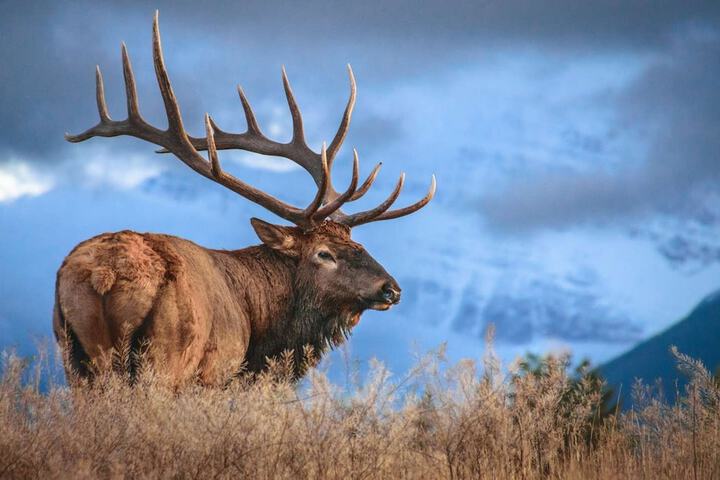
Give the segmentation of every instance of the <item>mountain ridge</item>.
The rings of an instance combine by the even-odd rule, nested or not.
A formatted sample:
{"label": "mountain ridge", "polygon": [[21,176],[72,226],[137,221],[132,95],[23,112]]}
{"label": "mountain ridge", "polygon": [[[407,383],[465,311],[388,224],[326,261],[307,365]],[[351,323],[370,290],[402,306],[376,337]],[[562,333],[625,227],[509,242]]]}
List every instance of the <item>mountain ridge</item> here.
{"label": "mountain ridge", "polygon": [[632,406],[632,387],[636,378],[641,378],[645,384],[655,384],[656,380],[660,379],[659,390],[666,399],[672,402],[676,396],[676,392],[684,390],[687,380],[677,369],[675,361],[669,350],[672,345],[676,346],[680,352],[700,361],[713,373],[720,367],[720,290],[708,295],[686,316],[665,330],[642,342],[626,352],[599,367],[598,371],[607,380],[608,386],[614,389],[624,408]]}

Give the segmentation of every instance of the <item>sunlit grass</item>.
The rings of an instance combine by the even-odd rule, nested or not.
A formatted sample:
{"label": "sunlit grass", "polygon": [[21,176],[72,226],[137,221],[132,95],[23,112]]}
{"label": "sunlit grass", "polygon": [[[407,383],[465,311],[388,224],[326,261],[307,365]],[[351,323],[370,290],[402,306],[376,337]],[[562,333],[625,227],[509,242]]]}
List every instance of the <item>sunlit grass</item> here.
{"label": "sunlit grass", "polygon": [[168,388],[162,378],[149,367],[141,368],[132,386],[124,374],[103,375],[92,384],[73,389],[60,385],[39,388],[40,370],[28,372],[28,363],[8,353],[3,355],[0,391],[0,478],[361,478],[366,479],[495,478],[500,479],[567,478],[718,478],[720,474],[720,388],[702,365],[677,353],[676,358],[691,380],[687,391],[672,405],[652,397],[646,388],[638,388],[638,408],[627,413],[597,414],[603,409],[602,388],[584,377],[572,377],[563,358],[547,358],[540,369],[531,373],[519,363],[504,369],[490,352],[481,368],[469,360],[447,366],[441,351],[419,359],[416,368],[400,379],[375,363],[366,379],[342,387],[332,384],[324,374],[313,369],[299,386],[285,379],[292,370],[287,358],[274,362],[269,373],[255,379],[232,378],[225,388],[208,389],[196,384],[179,391]]}

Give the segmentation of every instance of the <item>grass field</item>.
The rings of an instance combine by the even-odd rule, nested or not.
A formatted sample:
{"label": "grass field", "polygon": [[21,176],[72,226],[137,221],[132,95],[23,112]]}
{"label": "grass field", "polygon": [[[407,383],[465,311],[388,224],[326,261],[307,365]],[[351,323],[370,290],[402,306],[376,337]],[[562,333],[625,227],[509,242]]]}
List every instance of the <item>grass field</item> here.
{"label": "grass field", "polygon": [[244,378],[233,379],[223,390],[191,386],[179,392],[166,388],[162,379],[149,368],[142,369],[132,387],[120,373],[100,378],[92,386],[70,389],[63,385],[38,387],[43,367],[28,367],[28,362],[4,353],[0,391],[0,478],[258,478],[440,479],[481,478],[508,479],[562,478],[595,479],[629,478],[720,479],[720,389],[715,379],[698,363],[677,353],[678,364],[692,378],[688,388],[673,405],[652,397],[652,389],[637,387],[637,408],[625,413],[610,409],[598,382],[591,376],[571,376],[565,359],[547,358],[532,372],[519,363],[502,368],[490,352],[480,367],[468,361],[446,366],[441,351],[419,359],[417,367],[404,378],[395,378],[380,365],[374,365],[369,376],[361,380],[352,377],[342,388],[314,369],[298,386],[284,380],[289,368],[287,359],[274,362],[271,372],[251,382]]}

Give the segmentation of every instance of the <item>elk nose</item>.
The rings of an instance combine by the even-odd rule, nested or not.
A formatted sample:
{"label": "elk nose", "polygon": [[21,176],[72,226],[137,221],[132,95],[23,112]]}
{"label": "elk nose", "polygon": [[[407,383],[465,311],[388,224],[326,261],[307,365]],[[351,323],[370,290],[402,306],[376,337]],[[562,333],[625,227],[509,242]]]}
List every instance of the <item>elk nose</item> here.
{"label": "elk nose", "polygon": [[384,299],[390,303],[396,304],[400,301],[401,291],[400,287],[394,282],[388,280],[381,288],[381,292]]}

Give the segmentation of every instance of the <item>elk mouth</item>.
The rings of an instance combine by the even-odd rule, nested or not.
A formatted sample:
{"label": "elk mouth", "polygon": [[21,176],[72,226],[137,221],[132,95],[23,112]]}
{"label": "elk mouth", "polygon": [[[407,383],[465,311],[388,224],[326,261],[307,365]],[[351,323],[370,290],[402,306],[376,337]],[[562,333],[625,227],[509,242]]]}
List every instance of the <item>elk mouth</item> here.
{"label": "elk mouth", "polygon": [[397,291],[392,291],[392,294],[384,293],[377,297],[372,298],[367,301],[367,308],[374,310],[382,311],[389,310],[393,305],[397,305],[400,301],[400,293]]}
{"label": "elk mouth", "polygon": [[390,299],[389,298],[372,296],[374,297],[360,297],[363,309],[367,309],[381,311],[389,310],[392,306],[398,304],[401,299],[398,297]]}
{"label": "elk mouth", "polygon": [[398,302],[389,302],[383,301],[381,302],[372,302],[369,306],[368,308],[374,310],[382,311],[389,310],[393,305],[397,303]]}

